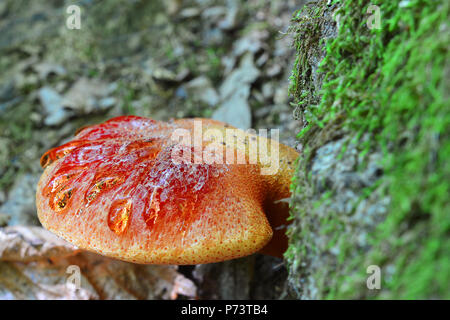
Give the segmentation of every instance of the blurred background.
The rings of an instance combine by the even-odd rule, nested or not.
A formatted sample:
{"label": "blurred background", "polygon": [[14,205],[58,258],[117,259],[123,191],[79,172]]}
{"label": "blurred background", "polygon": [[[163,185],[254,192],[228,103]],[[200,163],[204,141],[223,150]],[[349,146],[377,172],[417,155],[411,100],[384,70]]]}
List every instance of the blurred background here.
{"label": "blurred background", "polygon": [[[131,114],[162,120],[173,118],[200,117],[215,118],[242,128],[279,128],[281,141],[293,147],[300,125],[292,116],[288,87],[295,53],[292,47],[292,37],[286,35],[293,13],[301,7],[304,1],[245,0],[186,0],[150,1],[139,0],[77,1],[45,1],[1,0],[0,5],[0,226],[38,226],[35,204],[35,188],[42,171],[38,159],[47,150],[63,143],[74,135],[77,128],[103,121],[114,116]],[[275,298],[286,297],[285,289],[286,271],[281,260],[258,256],[249,260],[225,263],[203,268],[186,267],[171,277],[184,276],[192,280],[191,287],[199,286],[184,295],[208,298]],[[0,261],[0,292],[7,297],[38,297],[39,287],[18,288],[12,296],[4,279],[10,267]],[[66,12],[67,6],[76,4],[81,8],[81,29],[68,29],[66,22],[70,15]],[[167,294],[149,296],[149,288],[133,297],[146,298],[168,298]],[[115,298],[124,296],[97,292],[88,298]],[[219,290],[220,282],[241,281]],[[58,271],[58,275],[63,277],[65,271]],[[92,257],[83,262],[88,266]],[[176,289],[170,297],[177,297]],[[216,275],[225,273],[225,279]]]}

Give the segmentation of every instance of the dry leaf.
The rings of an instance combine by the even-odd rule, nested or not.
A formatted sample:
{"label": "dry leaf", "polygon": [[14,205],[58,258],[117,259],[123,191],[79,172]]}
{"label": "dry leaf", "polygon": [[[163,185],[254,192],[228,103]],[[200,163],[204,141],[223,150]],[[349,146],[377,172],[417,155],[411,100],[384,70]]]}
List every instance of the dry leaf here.
{"label": "dry leaf", "polygon": [[27,262],[67,256],[76,253],[77,248],[64,240],[40,227],[28,226],[16,226],[10,227],[0,228],[0,260],[5,261],[10,261]]}
{"label": "dry leaf", "polygon": [[[15,226],[0,229],[0,299],[176,299],[179,294],[192,298],[196,297],[196,288],[193,282],[177,272],[177,266],[142,265],[134,264],[108,258],[92,253],[80,250],[41,227]],[[77,286],[76,276],[80,280]]]}

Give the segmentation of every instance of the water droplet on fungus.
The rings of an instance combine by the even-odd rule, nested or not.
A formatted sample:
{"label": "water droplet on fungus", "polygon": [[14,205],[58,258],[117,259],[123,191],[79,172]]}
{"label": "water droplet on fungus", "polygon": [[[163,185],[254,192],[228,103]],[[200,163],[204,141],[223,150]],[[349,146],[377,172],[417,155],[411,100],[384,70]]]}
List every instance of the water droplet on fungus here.
{"label": "water droplet on fungus", "polygon": [[92,186],[91,184],[91,186],[86,193],[85,200],[86,205],[88,206],[91,202],[97,198],[100,193],[109,190],[115,185],[119,183],[123,182],[123,179],[119,177],[104,177],[96,181]]}
{"label": "water droplet on fungus", "polygon": [[56,192],[53,197],[50,198],[50,200],[49,204],[53,211],[60,213],[65,209],[66,209],[69,201],[73,194],[73,189],[71,188],[63,187],[60,191]]}
{"label": "water droplet on fungus", "polygon": [[122,234],[127,228],[129,223],[132,207],[132,202],[129,198],[127,199],[120,199],[113,202],[110,208],[108,215],[108,225],[110,229],[118,235]]}

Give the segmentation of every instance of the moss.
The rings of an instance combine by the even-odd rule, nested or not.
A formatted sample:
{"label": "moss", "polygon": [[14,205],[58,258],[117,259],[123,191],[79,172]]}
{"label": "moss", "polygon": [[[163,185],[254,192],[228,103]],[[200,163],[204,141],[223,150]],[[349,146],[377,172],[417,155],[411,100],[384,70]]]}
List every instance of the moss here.
{"label": "moss", "polygon": [[[450,267],[449,212],[450,166],[447,160],[450,156],[450,118],[448,92],[448,50],[450,3],[420,0],[379,2],[381,13],[381,28],[370,30],[367,25],[369,1],[337,1],[340,25],[337,36],[326,42],[325,55],[319,70],[324,76],[321,93],[313,85],[313,71],[308,61],[311,46],[319,43],[318,39],[320,22],[302,18],[302,12],[294,15],[292,30],[295,34],[298,54],[293,73],[290,90],[295,99],[295,105],[305,117],[306,125],[299,135],[305,147],[293,187],[294,197],[292,219],[306,219],[312,223],[301,231],[295,223],[290,233],[291,243],[286,255],[292,271],[315,278],[319,297],[336,298],[403,298],[407,299],[450,298]],[[335,224],[336,215],[332,211],[320,226],[314,221],[317,210],[314,198],[309,165],[316,149],[329,141],[337,132],[352,137],[351,142],[356,144],[361,158],[366,159],[376,150],[383,154],[383,175],[379,181],[364,192],[361,201],[374,193],[383,194],[391,199],[388,212],[368,235],[368,248],[355,253],[339,223]],[[329,249],[311,247],[311,235],[316,233],[315,227],[320,232],[334,233],[332,246],[338,245],[339,253],[335,266],[324,266],[329,272],[325,274],[309,274],[301,264],[309,255],[318,254]],[[365,285],[367,264],[380,265],[382,272],[382,291],[369,291]],[[307,8],[308,12],[324,12],[326,5],[323,0]]]}
{"label": "moss", "polygon": [[296,50],[298,54],[295,59],[292,76],[290,78],[290,86],[289,91],[294,96],[296,109],[296,114],[302,113],[307,118],[309,114],[305,110],[305,106],[312,105],[319,103],[318,95],[316,93],[315,82],[313,78],[314,71],[311,66],[308,60],[320,50],[319,39],[322,34],[321,30],[325,19],[321,19],[325,11],[325,6],[323,2],[319,5],[314,5],[317,3],[309,3],[294,14],[293,19],[294,23],[289,30],[290,33],[295,33],[297,36],[295,43]]}

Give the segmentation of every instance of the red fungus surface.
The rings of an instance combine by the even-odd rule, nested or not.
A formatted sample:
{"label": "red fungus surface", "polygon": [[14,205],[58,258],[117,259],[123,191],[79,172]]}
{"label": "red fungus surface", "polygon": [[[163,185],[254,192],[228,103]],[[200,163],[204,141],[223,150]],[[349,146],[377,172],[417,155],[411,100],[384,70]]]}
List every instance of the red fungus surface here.
{"label": "red fungus surface", "polygon": [[[41,159],[41,164],[45,169],[39,182],[36,197],[39,219],[44,227],[81,248],[119,259],[139,263],[166,264],[195,264],[216,262],[241,257],[258,251],[268,244],[273,234],[269,221],[276,221],[278,213],[271,209],[273,201],[289,196],[290,179],[293,173],[293,161],[299,156],[295,150],[280,144],[280,169],[275,175],[261,175],[259,162],[255,164],[177,163],[173,161],[173,154],[181,154],[181,150],[190,150],[192,159],[203,154],[212,140],[203,137],[201,150],[183,144],[183,149],[174,149],[181,145],[171,138],[174,131],[181,128],[194,133],[194,120],[201,120],[203,131],[209,128],[217,129],[222,132],[231,127],[221,122],[205,119],[191,119],[162,122],[135,116],[123,116],[80,130],[72,141],[46,152]],[[278,239],[267,253],[279,256],[282,249]],[[236,154],[244,153],[247,160],[252,152],[235,146]],[[248,135],[246,139],[254,139],[261,143],[268,143],[267,139],[256,136]]]}

